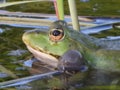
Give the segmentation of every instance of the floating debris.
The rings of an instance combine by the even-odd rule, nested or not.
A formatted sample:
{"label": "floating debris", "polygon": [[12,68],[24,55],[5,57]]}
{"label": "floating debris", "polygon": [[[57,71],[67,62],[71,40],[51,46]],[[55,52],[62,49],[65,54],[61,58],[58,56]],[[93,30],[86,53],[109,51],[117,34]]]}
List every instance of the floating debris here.
{"label": "floating debris", "polygon": [[37,61],[36,60],[35,58],[32,58],[24,62],[24,66],[28,67],[32,67],[33,62]]}
{"label": "floating debris", "polygon": [[19,60],[11,62],[13,64],[20,64],[21,62],[21,64],[26,60]]}
{"label": "floating debris", "polygon": [[113,40],[120,39],[120,36],[107,36],[107,39]]}
{"label": "floating debris", "polygon": [[27,69],[24,67],[18,67],[14,69],[18,71],[23,71]]}
{"label": "floating debris", "polygon": [[3,33],[3,31],[0,27],[0,33]]}
{"label": "floating debris", "polygon": [[59,75],[63,72],[57,71],[53,71],[55,72],[50,72],[42,74],[31,76],[26,77],[18,79],[13,80],[0,83],[0,88],[5,88],[15,86],[24,85],[35,80],[47,78],[51,78],[50,77],[55,75]]}
{"label": "floating debris", "polygon": [[120,22],[116,23],[115,23],[112,25],[114,29],[120,29]]}
{"label": "floating debris", "polygon": [[89,2],[91,0],[80,0],[80,2]]}
{"label": "floating debris", "polygon": [[0,78],[4,78],[9,77],[9,75],[5,73],[1,72],[0,73]]}
{"label": "floating debris", "polygon": [[25,53],[27,52],[27,50],[23,50],[17,49],[19,50],[13,50],[8,53],[8,55],[13,56],[20,56]]}

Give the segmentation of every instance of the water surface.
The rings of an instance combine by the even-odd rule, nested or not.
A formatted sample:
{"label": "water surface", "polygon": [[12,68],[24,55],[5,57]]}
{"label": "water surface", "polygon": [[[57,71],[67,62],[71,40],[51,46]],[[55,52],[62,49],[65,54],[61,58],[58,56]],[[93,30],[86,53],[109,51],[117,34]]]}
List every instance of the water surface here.
{"label": "water surface", "polygon": [[[30,53],[29,52],[26,47],[22,41],[22,37],[23,33],[27,31],[35,28],[35,26],[30,26],[12,25],[2,25],[1,23],[0,28],[1,31],[0,36],[0,65],[4,67],[6,69],[5,73],[1,68],[0,71],[0,82],[2,82],[12,80],[19,78],[26,77],[32,75],[32,74],[29,67],[27,67],[24,65],[25,61],[26,61],[32,58],[32,54]],[[40,80],[33,81],[29,83],[27,83],[28,81],[22,83],[18,85],[16,83],[12,89],[23,90],[25,90],[25,88],[28,90],[38,90],[57,89],[62,88],[67,89],[71,89],[72,88],[76,90],[76,89],[89,88],[106,88],[108,89],[115,88],[113,89],[118,88],[117,84],[119,84],[119,80],[118,78],[119,74],[110,74],[115,76],[108,76],[105,74],[104,73],[102,74],[98,72],[97,78],[101,78],[102,82],[107,82],[107,84],[105,85],[111,85],[110,87],[104,85],[99,87],[100,86],[88,86],[87,87],[88,83],[84,83],[83,80],[88,80],[87,82],[95,84],[96,82],[96,78],[94,82],[89,77],[84,77],[86,76],[88,72],[84,72],[86,73],[79,73],[69,78],[68,81],[65,80],[63,76],[63,75],[54,76]],[[105,30],[103,27],[102,30],[93,34],[91,33],[90,35],[100,38],[111,39],[110,37],[114,38],[120,36],[120,29],[115,29],[111,27],[112,28]],[[91,77],[92,77],[97,74],[95,73],[94,72],[95,70],[94,69]],[[93,27],[97,30],[102,27]],[[47,30],[48,28],[49,27],[41,27],[43,28]],[[113,86],[112,82],[113,84],[113,81],[115,82],[115,86]],[[40,27],[36,27],[37,29],[42,28]],[[8,90],[12,88],[6,88]],[[113,79],[116,79],[114,80],[116,81],[112,80]],[[111,80],[111,77],[113,78]],[[87,28],[86,31],[87,33]],[[104,79],[105,78],[107,79]],[[68,86],[70,87],[67,87]]]}

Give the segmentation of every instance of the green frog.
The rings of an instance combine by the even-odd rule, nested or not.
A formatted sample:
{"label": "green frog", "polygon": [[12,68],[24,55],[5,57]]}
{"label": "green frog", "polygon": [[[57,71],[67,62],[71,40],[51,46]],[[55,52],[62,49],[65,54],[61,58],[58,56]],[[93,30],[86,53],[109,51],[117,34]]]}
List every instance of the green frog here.
{"label": "green frog", "polygon": [[[58,68],[64,70],[66,69],[70,71],[71,70],[77,70],[83,71],[87,70],[86,65],[93,69],[94,70],[89,70],[90,72],[85,82],[87,82],[86,85],[90,84],[97,85],[110,85],[117,78],[115,73],[118,73],[120,72],[120,41],[119,39],[115,40],[104,39],[100,39],[84,34],[81,32],[75,31],[68,27],[66,22],[61,20],[59,20],[54,22],[53,22],[50,27],[49,30],[33,30],[25,32],[22,38],[24,42],[28,49],[35,57],[36,58],[42,62],[47,64],[53,67],[54,68]],[[120,80],[116,81],[119,82],[119,81]],[[116,75],[119,76],[118,74]],[[112,76],[112,80],[111,78]],[[91,82],[92,80],[92,84]]]}
{"label": "green frog", "polygon": [[[59,58],[63,55],[68,51],[71,50],[75,50],[79,52],[82,58],[80,59],[82,60],[86,60],[89,66],[98,70],[101,70],[109,72],[120,72],[120,40],[105,40],[96,38],[68,28],[67,24],[65,21],[59,20],[52,23],[49,29],[49,31],[43,30],[34,30],[26,32],[24,34],[22,38],[24,43],[25,43],[30,52],[39,60],[55,68],[58,66],[58,62],[61,60]],[[70,59],[73,60],[74,62],[74,59]]]}

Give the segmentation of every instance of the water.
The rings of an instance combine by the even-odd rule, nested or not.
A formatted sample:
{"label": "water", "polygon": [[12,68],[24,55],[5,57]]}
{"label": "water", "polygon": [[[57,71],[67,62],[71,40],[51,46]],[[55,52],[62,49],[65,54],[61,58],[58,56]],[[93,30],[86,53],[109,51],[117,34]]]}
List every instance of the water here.
{"label": "water", "polygon": [[[0,28],[1,28],[0,39],[1,44],[0,45],[0,65],[5,66],[3,67],[7,70],[5,72],[0,69],[0,82],[12,80],[17,78],[28,77],[26,76],[30,76],[36,71],[33,69],[29,69],[31,68],[31,64],[27,62],[27,63],[29,67],[25,66],[25,61],[26,61],[32,58],[32,56],[26,48],[26,47],[23,43],[21,38],[24,32],[35,28],[35,26],[24,26],[26,27],[19,25],[2,25],[1,23]],[[117,84],[119,84],[119,81],[118,76],[120,75],[115,74],[111,74],[112,76],[109,76],[105,73],[104,72],[99,74],[99,71],[97,75],[97,77],[96,74],[93,69],[92,77],[91,75],[92,78],[93,76],[97,78],[96,79],[92,79],[86,76],[88,72],[79,73],[68,78],[67,81],[64,79],[62,78],[65,78],[64,75],[52,76],[51,77],[40,80],[32,81],[27,80],[29,81],[22,82],[18,84],[16,83],[12,85],[16,87],[14,87],[11,89],[23,90],[39,90],[56,89],[63,88],[67,90],[68,88],[71,89],[77,89],[85,87],[86,88],[105,88],[110,89],[110,87],[104,86],[105,85],[98,87],[93,86],[88,87],[90,86],[84,87],[88,84],[91,84],[91,81],[93,81],[92,85],[93,84],[98,83],[96,80],[98,78],[101,78],[101,82],[107,84],[111,85],[111,88],[118,88]],[[94,27],[97,32],[91,33],[89,33],[89,34],[98,38],[111,39],[118,39],[120,36],[120,30],[118,29],[114,29],[111,24],[106,24],[108,25],[104,25],[109,28],[107,29],[107,30],[102,26]],[[89,83],[83,83],[83,80],[88,80]],[[48,27],[42,27],[42,28],[46,29],[44,28],[48,29]],[[111,19],[111,21],[116,22],[115,20]],[[12,88],[11,87],[9,88],[5,88],[8,90]],[[103,24],[104,19],[101,19]],[[114,79],[115,80],[111,80],[111,77]],[[87,30],[82,33],[89,31],[86,29]],[[100,25],[101,25],[101,23],[97,24]],[[97,21],[97,20],[98,19],[94,20]],[[116,21],[119,22],[119,20]],[[110,29],[109,26],[110,26],[111,26]],[[101,30],[98,29],[101,28]],[[110,84],[113,83],[115,84]],[[93,23],[95,23],[94,21]],[[106,23],[105,21],[104,23]],[[36,28],[38,28],[37,26]],[[41,28],[40,26],[39,28]],[[97,72],[96,70],[95,72]],[[105,78],[107,79],[104,79]],[[70,87],[67,87],[68,86]]]}
{"label": "water", "polygon": [[[33,60],[32,54],[28,51],[26,47],[23,43],[21,38],[24,32],[35,28],[39,29],[40,28],[48,29],[48,27],[44,26],[34,26],[15,24],[0,24],[0,83],[4,82],[5,81],[16,80],[14,79],[30,76],[36,73],[46,73],[47,71],[45,67],[45,69],[43,68],[44,64],[40,64],[41,66],[38,65],[40,63],[37,63],[38,67],[32,67],[32,63],[37,60]],[[49,77],[33,81],[31,80],[27,80],[23,82],[11,84],[7,86],[4,87],[7,87],[3,90],[55,90],[59,89],[68,90],[119,90],[120,88],[120,77],[119,79],[120,74],[118,73],[107,73],[102,71],[92,70],[90,71],[93,73],[85,72],[80,72],[76,74],[70,75],[65,76],[67,75],[62,74],[54,76],[50,75]],[[115,16],[119,16],[120,11],[119,8],[120,1],[118,0],[79,0],[77,1],[79,5],[77,5],[78,9],[78,13],[79,15],[100,16],[109,16],[107,17],[97,17],[95,18],[91,17],[89,18],[93,20],[93,22],[87,22],[93,24],[98,25],[97,27],[93,27],[89,28],[84,26],[81,28],[81,32],[88,34],[95,37],[104,39],[115,40],[120,39],[120,29],[117,29],[112,27],[112,23],[120,22],[120,18],[115,18]],[[29,4],[20,6],[19,5],[11,7],[5,8],[3,9],[6,9],[14,11],[18,11],[37,12],[41,12],[40,13],[44,11],[48,13],[55,13],[53,8],[47,8],[52,5],[54,4],[43,4],[46,5],[45,9],[41,8],[41,4],[37,3],[36,5],[34,2],[34,5]],[[44,19],[48,19],[53,21],[58,19],[56,17],[52,17],[50,18],[42,18]],[[65,8],[65,14],[69,14],[68,8],[66,7]],[[67,18],[64,19],[68,22],[72,20],[68,18]],[[38,68],[41,70],[36,70],[36,68]],[[32,60],[29,63],[28,60]],[[64,4],[67,6],[66,3]],[[13,87],[9,87],[12,86],[13,84]],[[36,18],[38,17],[33,17]]]}
{"label": "water", "polygon": [[[23,43],[21,38],[24,32],[25,32],[32,29],[37,29],[42,28],[47,30],[49,28],[46,26],[32,26],[28,25],[12,24],[1,24],[0,27],[0,63],[1,67],[0,72],[0,82],[8,81],[13,80],[19,78],[30,76],[36,73],[45,73],[49,70],[47,70],[42,67],[38,67],[42,69],[37,71],[36,72],[36,68],[34,68],[33,69],[32,64],[36,60],[30,59],[33,57],[32,56],[29,52],[26,47]],[[98,86],[100,82],[103,83],[105,83],[107,85],[111,85],[111,88],[118,88],[116,85],[120,83],[119,82],[118,75],[114,73],[116,75],[114,76],[107,76],[106,73],[101,74],[103,73],[98,74],[99,72],[98,73],[94,73],[94,69],[92,75],[91,73],[91,77],[90,76],[86,76],[88,72],[78,73],[80,74],[75,75],[75,74],[70,77],[66,79],[64,76],[65,75],[51,76],[51,77],[40,80],[34,80],[36,81],[31,80],[27,80],[19,83],[16,83],[5,86],[7,90],[11,89],[12,86],[12,89],[23,90],[38,90],[43,89],[41,90],[52,89],[56,89],[63,88],[67,90],[68,88],[70,89],[89,88],[110,88],[103,85],[103,87],[102,86],[98,87],[91,87],[87,86],[91,84]],[[96,24],[96,26],[92,27],[87,27],[83,26],[81,29],[81,32],[85,33],[98,38],[107,39],[114,39],[112,40],[119,39],[120,37],[120,29],[113,28],[113,23],[120,22],[120,18],[113,18],[107,17],[109,18],[103,18],[99,17],[93,18],[92,17],[89,19],[92,19],[92,22],[87,22],[91,24]],[[53,21],[58,19],[56,17],[52,17],[50,18],[43,18],[46,19],[53,20]],[[72,20],[71,19],[67,17],[65,20],[68,22]],[[97,80],[99,81],[97,82],[96,80],[97,78],[101,78],[102,81]],[[86,81],[90,83],[85,83],[82,81]],[[115,85],[116,86],[114,86],[110,83],[114,83]],[[28,62],[28,60],[31,60],[31,62]],[[94,78],[90,78],[95,76],[95,80]],[[111,77],[113,78],[111,81]]]}
{"label": "water", "polygon": [[0,26],[3,31],[4,32],[0,33],[0,64],[2,68],[0,69],[0,73],[5,76],[1,76],[5,78],[0,78],[0,82],[3,82],[4,81],[13,79],[22,77],[30,75],[29,74],[29,73],[26,67],[25,67],[21,64],[26,60],[27,60],[28,55],[30,54],[25,48],[24,44],[23,44],[21,39],[22,35],[24,32],[24,30],[28,30],[28,28],[19,28],[13,27],[6,25],[0,25]]}

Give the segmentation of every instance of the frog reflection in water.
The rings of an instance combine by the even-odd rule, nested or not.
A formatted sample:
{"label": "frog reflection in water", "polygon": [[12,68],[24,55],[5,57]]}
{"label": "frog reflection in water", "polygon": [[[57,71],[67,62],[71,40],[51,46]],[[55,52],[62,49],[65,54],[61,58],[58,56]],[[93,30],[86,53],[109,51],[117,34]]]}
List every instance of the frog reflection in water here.
{"label": "frog reflection in water", "polygon": [[[62,21],[57,21],[53,23],[52,24],[49,30],[50,31],[39,30],[35,30],[29,31],[25,33],[24,34],[22,38],[27,47],[32,54],[39,60],[55,68],[59,65],[60,69],[68,68],[68,70],[75,68],[77,70],[82,68],[86,68],[85,64],[86,60],[89,67],[94,69],[93,73],[95,73],[96,71],[95,77],[96,80],[94,84],[104,85],[106,83],[114,81],[112,80],[110,81],[105,79],[108,76],[112,73],[120,73],[120,40],[113,40],[115,41],[110,40],[106,40],[98,39],[94,37],[90,36],[74,30],[69,29],[67,26],[66,22]],[[66,58],[69,52],[74,52],[79,55],[73,56],[75,58],[71,59],[70,58],[68,59]],[[58,59],[60,56],[64,58],[62,59]],[[93,75],[92,72],[91,70],[90,76],[91,75]],[[101,81],[102,79],[100,78],[104,78],[105,80]],[[76,55],[74,54],[69,54],[72,55]],[[76,56],[80,56],[81,57],[76,57]],[[91,76],[90,78],[93,77],[95,76]],[[81,61],[77,60],[80,59]],[[64,67],[64,68],[61,67],[65,66]],[[70,66],[71,66],[73,67],[69,67]],[[99,71],[99,76],[98,74]]]}

